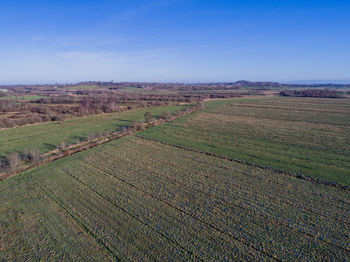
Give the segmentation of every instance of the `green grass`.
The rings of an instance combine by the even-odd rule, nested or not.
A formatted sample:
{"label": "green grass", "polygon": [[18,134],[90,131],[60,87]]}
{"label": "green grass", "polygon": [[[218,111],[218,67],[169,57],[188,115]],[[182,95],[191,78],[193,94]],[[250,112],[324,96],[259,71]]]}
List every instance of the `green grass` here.
{"label": "green grass", "polygon": [[178,92],[173,90],[165,89],[150,89],[144,88],[130,87],[126,87],[124,88],[116,90],[119,91],[123,92],[125,91],[130,92],[134,94],[177,94]]}
{"label": "green grass", "polygon": [[129,125],[136,120],[143,120],[145,112],[149,111],[153,117],[159,116],[165,112],[174,112],[184,107],[182,106],[167,106],[165,107],[152,107],[123,112],[76,118],[60,122],[50,122],[34,125],[0,130],[0,157],[4,157],[8,152],[19,152],[25,149],[36,148],[40,150],[40,152],[46,152],[53,149],[63,141],[68,144],[73,143],[87,134],[97,133],[103,131],[114,131],[119,130],[124,126]]}
{"label": "green grass", "polygon": [[128,86],[130,87],[124,87],[120,90],[133,90],[131,91],[136,90],[140,90],[140,88],[136,87]]}
{"label": "green grass", "polygon": [[266,98],[217,100],[208,102],[206,111],[157,127],[142,132],[142,136],[176,145],[180,145],[229,157],[243,160],[267,166],[286,170],[341,183],[350,186],[350,99],[285,98]]}
{"label": "green grass", "polygon": [[321,261],[325,259],[337,261],[347,260],[350,255],[349,235],[350,227],[348,221],[350,192],[313,183],[268,171],[169,146],[135,137],[125,137],[51,163],[36,169],[0,182],[0,224],[5,226],[0,227],[0,257],[6,261],[21,259],[35,260],[164,261],[226,261],[230,260],[269,261],[273,258],[286,261],[299,260]]}
{"label": "green grass", "polygon": [[23,96],[10,96],[0,97],[0,100],[9,100],[26,101],[36,100],[42,98],[43,98],[43,96],[37,95],[25,95]]}
{"label": "green grass", "polygon": [[93,89],[97,89],[102,88],[104,87],[100,87],[97,85],[77,85],[75,86],[68,86],[67,88],[71,90],[80,90]]}

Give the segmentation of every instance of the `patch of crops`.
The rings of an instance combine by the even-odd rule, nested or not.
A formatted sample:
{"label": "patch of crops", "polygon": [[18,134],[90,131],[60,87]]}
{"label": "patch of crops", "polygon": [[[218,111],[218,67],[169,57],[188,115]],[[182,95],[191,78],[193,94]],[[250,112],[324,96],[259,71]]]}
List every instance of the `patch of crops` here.
{"label": "patch of crops", "polygon": [[[44,255],[34,247],[42,246],[43,250],[50,250],[47,258],[56,258],[58,253],[62,258],[73,258],[80,255],[85,258],[91,257],[94,251],[101,261],[113,259],[131,261],[196,261],[261,260],[265,261],[284,260],[346,260],[350,255],[350,224],[347,217],[350,212],[350,195],[348,191],[309,182],[253,167],[135,137],[125,137],[57,161],[30,172],[10,178],[0,184],[0,196],[5,205],[0,206],[0,217],[2,226],[1,243],[27,243],[26,248],[16,249],[15,244],[1,246],[2,257],[10,260],[15,248],[17,255],[40,258]],[[82,242],[70,243],[77,233],[81,235]],[[46,230],[47,238],[43,240],[41,230]],[[20,231],[26,227],[26,234]],[[92,246],[84,249],[84,245]]]}
{"label": "patch of crops", "polygon": [[44,97],[45,96],[36,95],[32,95],[16,96],[10,95],[8,96],[0,97],[0,100],[10,100],[23,101],[27,101],[39,99]]}
{"label": "patch of crops", "polygon": [[81,227],[47,195],[43,192],[35,181],[27,176],[20,179],[10,180],[1,182],[0,189],[0,261],[32,261],[36,260],[49,261],[55,260],[66,261],[99,261],[103,260],[107,261],[111,259],[110,254],[102,247]]}
{"label": "patch of crops", "polygon": [[269,167],[277,168],[310,176],[340,183],[350,186],[350,99],[287,98],[250,98],[219,101],[211,101],[207,103],[207,109],[200,113],[143,132],[139,135],[152,139],[199,150],[263,165]]}

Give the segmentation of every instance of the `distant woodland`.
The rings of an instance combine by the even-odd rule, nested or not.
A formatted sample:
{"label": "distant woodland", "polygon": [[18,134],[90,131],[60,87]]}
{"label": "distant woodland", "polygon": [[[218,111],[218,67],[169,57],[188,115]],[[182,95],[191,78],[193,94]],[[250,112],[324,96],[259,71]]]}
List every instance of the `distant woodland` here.
{"label": "distant woodland", "polygon": [[333,98],[343,96],[350,87],[349,85],[302,85],[298,86],[282,84],[273,82],[260,82],[238,81],[237,82],[219,83],[158,83],[124,82],[117,83],[111,82],[83,82],[74,84],[36,85],[22,85],[0,86],[0,128],[8,128],[30,124],[51,121],[62,121],[70,118],[98,114],[117,112],[152,106],[169,105],[173,104],[194,103],[208,99],[238,97],[244,95],[263,95],[267,92],[271,91],[283,96],[320,97]]}

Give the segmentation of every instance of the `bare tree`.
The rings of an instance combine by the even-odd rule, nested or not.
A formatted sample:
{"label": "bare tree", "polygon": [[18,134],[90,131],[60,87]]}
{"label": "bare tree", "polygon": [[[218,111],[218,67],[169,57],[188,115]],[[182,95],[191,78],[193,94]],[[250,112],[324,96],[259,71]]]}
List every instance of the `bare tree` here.
{"label": "bare tree", "polygon": [[153,118],[150,113],[151,112],[146,112],[144,116],[145,120],[146,123],[151,122]]}
{"label": "bare tree", "polygon": [[172,116],[172,114],[168,112],[165,112],[167,113],[162,113],[164,114],[160,115],[160,118],[166,120],[166,119],[170,119]]}
{"label": "bare tree", "polygon": [[27,161],[33,164],[36,164],[40,162],[42,158],[42,156],[39,151],[38,149],[28,149],[23,151],[23,160],[26,161]]}
{"label": "bare tree", "polygon": [[66,148],[66,143],[63,141],[59,144],[58,149],[59,150],[64,151]]}
{"label": "bare tree", "polygon": [[9,166],[8,167],[8,162],[4,159],[0,159],[0,173],[5,172],[8,170]]}
{"label": "bare tree", "polygon": [[6,160],[10,169],[13,170],[15,170],[21,162],[21,160],[19,154],[15,152],[8,154],[6,158]]}

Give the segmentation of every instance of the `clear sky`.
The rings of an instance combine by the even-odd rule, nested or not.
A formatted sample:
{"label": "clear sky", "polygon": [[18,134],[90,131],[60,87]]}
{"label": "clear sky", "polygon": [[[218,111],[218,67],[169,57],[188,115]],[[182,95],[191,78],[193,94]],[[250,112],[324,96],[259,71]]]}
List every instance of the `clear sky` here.
{"label": "clear sky", "polygon": [[258,81],[266,80],[277,81],[318,80],[350,80],[350,1],[334,0],[288,0],[210,0],[99,0],[0,0],[0,84],[29,83],[60,83],[92,80],[111,81],[149,81],[194,82],[247,80]]}

